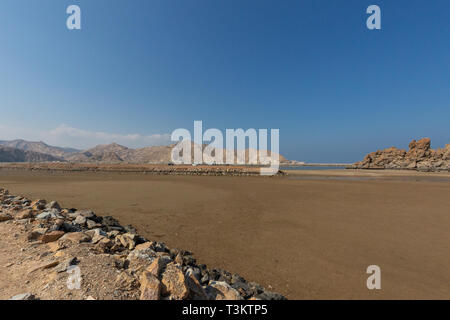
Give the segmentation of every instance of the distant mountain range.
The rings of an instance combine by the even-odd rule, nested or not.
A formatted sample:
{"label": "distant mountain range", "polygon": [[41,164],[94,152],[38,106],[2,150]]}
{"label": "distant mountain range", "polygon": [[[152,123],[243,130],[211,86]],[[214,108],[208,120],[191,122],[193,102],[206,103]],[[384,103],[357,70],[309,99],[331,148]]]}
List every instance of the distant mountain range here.
{"label": "distant mountain range", "polygon": [[13,148],[0,145],[0,162],[43,162],[60,161],[63,159],[55,157],[51,155],[33,151],[23,150],[17,148]]}
{"label": "distant mountain range", "polygon": [[[78,163],[165,163],[171,162],[171,156],[172,150],[175,145],[165,146],[154,146],[135,149],[125,147],[115,143],[104,145],[99,145],[93,148],[83,151],[72,148],[64,148],[47,145],[45,142],[33,142],[22,140],[15,140],[11,141],[0,141],[0,162],[50,162],[54,161]],[[280,162],[288,161],[280,155]],[[246,150],[246,161],[248,161],[248,150]]]}
{"label": "distant mountain range", "polygon": [[72,148],[64,148],[60,147],[50,146],[43,142],[32,142],[19,139],[18,140],[6,141],[0,141],[0,145],[3,146],[18,149],[25,151],[29,151],[41,153],[51,155],[58,158],[64,158],[69,155],[76,152],[80,152],[80,150]]}
{"label": "distant mountain range", "polygon": [[155,146],[136,149],[133,149],[114,143],[106,145],[99,145],[93,148],[80,152],[72,153],[66,156],[64,160],[77,163],[93,162],[114,163],[124,162],[131,163],[167,163],[171,161],[171,151],[174,146]]}

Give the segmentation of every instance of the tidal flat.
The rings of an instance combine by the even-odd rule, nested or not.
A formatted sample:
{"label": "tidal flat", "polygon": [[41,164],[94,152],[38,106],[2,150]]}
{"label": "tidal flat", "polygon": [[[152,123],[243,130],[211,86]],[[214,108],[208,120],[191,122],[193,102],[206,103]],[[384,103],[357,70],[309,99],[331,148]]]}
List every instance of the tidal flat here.
{"label": "tidal flat", "polygon": [[[144,237],[165,242],[171,247],[192,251],[198,262],[236,272],[292,299],[449,299],[450,265],[450,174],[444,173],[439,174],[396,171],[342,170],[293,171],[281,177],[181,176],[167,176],[137,173],[99,172],[37,172],[22,170],[0,170],[0,186],[9,189],[11,193],[38,199],[57,200],[63,207],[94,210],[99,216],[111,215],[124,224],[133,224]],[[381,267],[382,290],[368,290],[366,286],[367,275],[366,270],[369,265],[377,265]]]}

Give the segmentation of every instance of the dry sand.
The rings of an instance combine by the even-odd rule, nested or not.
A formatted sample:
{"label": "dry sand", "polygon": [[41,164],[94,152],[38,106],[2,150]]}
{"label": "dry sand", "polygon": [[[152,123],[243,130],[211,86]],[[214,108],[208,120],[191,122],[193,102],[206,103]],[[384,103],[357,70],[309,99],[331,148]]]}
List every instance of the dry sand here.
{"label": "dry sand", "polygon": [[[90,208],[100,215],[113,215],[123,224],[132,224],[146,237],[166,242],[170,246],[193,251],[199,262],[238,273],[247,278],[286,295],[289,299],[420,299],[450,299],[450,174],[415,173],[409,172],[331,170],[293,171],[286,177],[161,176],[135,173],[61,173],[0,170],[0,186],[10,189],[11,193],[57,201],[65,207]],[[382,273],[382,290],[374,291],[366,289],[366,267],[373,264],[380,265]]]}

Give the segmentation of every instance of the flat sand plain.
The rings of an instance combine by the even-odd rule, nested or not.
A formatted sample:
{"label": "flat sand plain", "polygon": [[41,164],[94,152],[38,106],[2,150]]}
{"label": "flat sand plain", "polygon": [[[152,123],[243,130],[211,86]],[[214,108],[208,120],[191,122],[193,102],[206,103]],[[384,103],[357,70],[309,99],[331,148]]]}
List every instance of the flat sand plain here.
{"label": "flat sand plain", "polygon": [[[64,207],[89,208],[101,215],[111,215],[119,219],[122,224],[132,224],[147,238],[166,242],[170,246],[192,251],[199,262],[238,273],[246,278],[260,283],[293,299],[450,299],[450,174],[405,172],[401,171],[307,170],[291,171],[284,177],[166,176],[137,173],[83,172],[41,172],[0,170],[0,186],[8,188],[11,193],[57,201]],[[366,268],[375,264],[382,268],[381,290],[368,290]]]}

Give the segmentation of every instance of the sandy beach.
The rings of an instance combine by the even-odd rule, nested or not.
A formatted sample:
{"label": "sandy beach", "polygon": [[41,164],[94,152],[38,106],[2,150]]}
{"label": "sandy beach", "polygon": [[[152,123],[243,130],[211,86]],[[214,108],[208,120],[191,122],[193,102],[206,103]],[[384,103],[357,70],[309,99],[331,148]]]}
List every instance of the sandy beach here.
{"label": "sandy beach", "polygon": [[[143,236],[165,242],[170,246],[191,250],[199,261],[211,267],[229,269],[285,295],[291,299],[450,299],[450,285],[450,173],[421,173],[405,171],[308,170],[290,171],[284,177],[270,177],[164,176],[138,173],[80,172],[41,172],[0,170],[0,186],[27,197],[56,200],[66,207],[94,209],[98,215],[111,215],[119,219],[121,223],[134,225]],[[366,267],[374,264],[380,266],[382,273],[382,290],[372,291],[366,288]]]}

